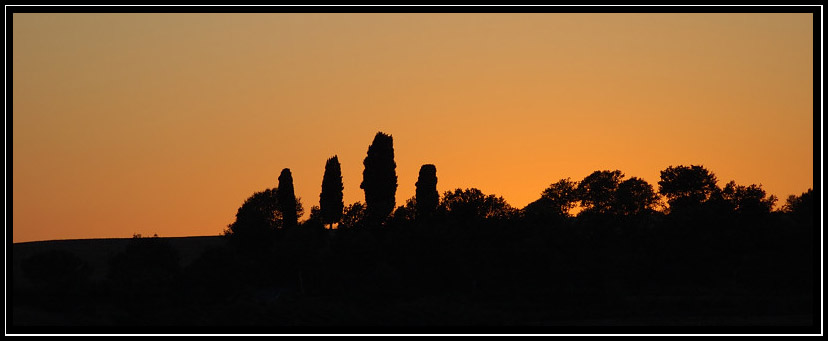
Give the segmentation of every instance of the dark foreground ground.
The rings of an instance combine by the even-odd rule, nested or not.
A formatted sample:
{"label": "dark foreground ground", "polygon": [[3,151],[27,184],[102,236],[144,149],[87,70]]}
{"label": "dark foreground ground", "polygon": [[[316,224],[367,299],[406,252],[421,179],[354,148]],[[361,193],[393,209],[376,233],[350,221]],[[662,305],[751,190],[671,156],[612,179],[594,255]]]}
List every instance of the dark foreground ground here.
{"label": "dark foreground ground", "polygon": [[[231,247],[223,237],[189,237],[181,238],[103,239],[18,243],[13,246],[9,332],[110,332],[267,333],[296,332],[308,333],[343,332],[452,332],[615,333],[628,331],[670,333],[722,332],[729,333],[820,332],[813,311],[815,299],[808,290],[743,290],[744,284],[725,287],[671,286],[669,291],[640,287],[649,280],[626,280],[625,275],[591,276],[574,270],[554,276],[529,276],[523,271],[505,271],[492,274],[436,265],[442,260],[424,260],[412,263],[381,262],[369,268],[352,266],[362,257],[370,257],[371,252],[394,253],[390,250],[343,254],[353,258],[332,262],[329,254],[309,254],[294,250],[248,254]],[[39,255],[56,253],[54,258],[76,262],[42,261],[38,263],[80,271],[37,273],[23,264]],[[370,251],[372,243],[353,236],[349,246],[361,245]],[[337,251],[337,243],[314,249]],[[308,261],[290,260],[301,255]],[[568,280],[576,273],[580,280]]]}

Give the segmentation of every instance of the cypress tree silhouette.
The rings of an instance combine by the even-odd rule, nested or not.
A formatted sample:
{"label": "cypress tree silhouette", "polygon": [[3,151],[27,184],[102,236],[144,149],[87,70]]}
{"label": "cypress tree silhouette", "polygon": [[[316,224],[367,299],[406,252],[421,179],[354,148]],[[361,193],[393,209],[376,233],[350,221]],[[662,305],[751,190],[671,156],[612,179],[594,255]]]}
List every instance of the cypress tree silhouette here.
{"label": "cypress tree silhouette", "polygon": [[439,204],[439,194],[436,188],[437,181],[435,164],[426,164],[421,166],[417,182],[415,183],[416,189],[416,216],[422,218],[427,218],[433,216]]}
{"label": "cypress tree silhouette", "polygon": [[323,224],[329,224],[332,229],[332,223],[339,223],[341,219],[344,210],[343,191],[344,188],[341,173],[341,167],[336,155],[327,160],[323,177],[322,188],[320,195],[320,208],[321,220]]}
{"label": "cypress tree silhouette", "polygon": [[297,206],[297,201],[295,196],[292,176],[289,168],[282,169],[282,171],[278,179],[279,183],[276,192],[276,196],[278,204],[278,209],[282,216],[282,221],[283,227],[288,228],[294,227],[298,225]]}
{"label": "cypress tree silhouette", "polygon": [[395,196],[397,185],[396,165],[394,160],[393,141],[392,136],[378,132],[369,148],[364,163],[363,180],[359,187],[365,191],[366,211],[366,216],[367,222],[371,225],[376,225],[380,224],[388,217],[395,207]]}

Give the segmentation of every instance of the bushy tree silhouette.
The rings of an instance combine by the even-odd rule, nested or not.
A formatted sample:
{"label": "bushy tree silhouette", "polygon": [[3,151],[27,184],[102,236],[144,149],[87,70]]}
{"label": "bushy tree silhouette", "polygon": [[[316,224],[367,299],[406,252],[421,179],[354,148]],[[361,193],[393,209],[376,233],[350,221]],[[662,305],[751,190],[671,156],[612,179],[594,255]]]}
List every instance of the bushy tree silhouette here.
{"label": "bushy tree silhouette", "polygon": [[364,166],[363,179],[360,188],[364,190],[365,194],[366,216],[367,222],[371,225],[378,225],[382,223],[395,208],[395,197],[397,186],[396,164],[394,160],[393,139],[391,135],[387,135],[379,131],[368,149],[367,155],[363,162]]}
{"label": "bushy tree silhouette", "polygon": [[717,185],[717,178],[714,174],[702,166],[697,165],[685,166],[681,165],[675,167],[671,166],[661,172],[660,181],[658,182],[659,192],[667,198],[671,211],[678,209],[693,207],[697,207],[715,197],[720,195],[721,191]]}
{"label": "bushy tree silhouette", "polygon": [[602,171],[596,171],[592,173],[579,182],[576,191],[578,197],[585,212],[600,213],[607,213],[611,211],[615,202],[615,197],[616,191],[624,175],[620,170],[609,171],[605,170]]}
{"label": "bushy tree silhouette", "polygon": [[334,223],[338,223],[341,219],[344,210],[343,193],[344,186],[342,180],[341,167],[337,156],[333,156],[327,160],[323,177],[322,188],[320,195],[320,207],[321,223],[329,224],[332,229]]}
{"label": "bushy tree silhouette", "polygon": [[245,243],[265,243],[273,237],[273,233],[276,229],[281,227],[281,216],[278,212],[278,202],[276,194],[276,189],[267,189],[263,191],[256,192],[247,199],[237,211],[235,222],[229,225],[225,233],[233,239]]}
{"label": "bushy tree silhouette", "polygon": [[416,215],[419,218],[429,218],[433,216],[439,204],[439,194],[436,188],[437,181],[436,168],[433,164],[426,164],[421,166],[416,184],[416,195],[415,199]]}
{"label": "bushy tree silhouette", "polygon": [[810,188],[799,196],[791,195],[787,198],[786,203],[782,208],[782,211],[791,214],[796,219],[801,222],[808,222],[813,223],[814,219],[814,199],[813,190]]}
{"label": "bushy tree silhouette", "polygon": [[340,228],[354,228],[361,227],[364,223],[365,218],[366,214],[366,209],[364,204],[360,202],[357,202],[352,204],[345,207],[343,216],[342,217],[340,225],[339,224]]}
{"label": "bushy tree silhouette", "polygon": [[308,220],[318,221],[321,224],[322,220],[321,210],[319,206],[313,205],[310,210],[310,214]]}
{"label": "bushy tree silhouette", "polygon": [[297,206],[298,202],[295,195],[292,176],[290,169],[286,168],[282,170],[278,179],[279,183],[276,191],[277,203],[277,207],[282,216],[282,221],[283,227],[288,228],[296,227],[298,223]]}
{"label": "bushy tree silhouette", "polygon": [[523,216],[531,221],[538,223],[549,223],[555,221],[559,221],[563,218],[569,217],[569,211],[575,207],[578,199],[576,194],[577,182],[571,181],[569,177],[552,184],[543,191],[539,199],[530,203],[522,209]]}
{"label": "bushy tree silhouette", "polygon": [[562,216],[567,216],[569,211],[575,207],[578,199],[576,195],[577,183],[567,178],[552,184],[541,193],[541,198],[548,200],[551,208],[558,214]]}
{"label": "bushy tree silhouette", "polygon": [[518,211],[507,203],[504,198],[493,195],[487,195],[477,188],[463,189],[458,188],[453,191],[445,191],[440,204],[441,210],[446,212],[448,215],[457,219],[474,221],[474,220],[494,218],[509,218]]}
{"label": "bushy tree silhouette", "polygon": [[634,215],[653,211],[658,203],[659,199],[652,186],[644,180],[636,177],[632,177],[619,183],[615,195],[614,211],[619,214],[624,215]]}
{"label": "bushy tree silhouette", "polygon": [[762,215],[770,213],[777,198],[772,195],[766,198],[766,192],[762,189],[761,185],[754,184],[747,186],[736,185],[735,181],[729,181],[722,190],[722,196],[736,212],[749,215]]}
{"label": "bushy tree silhouette", "polygon": [[398,206],[393,213],[393,221],[398,224],[403,224],[412,222],[416,220],[421,215],[417,211],[417,200],[415,196],[406,200],[405,205]]}

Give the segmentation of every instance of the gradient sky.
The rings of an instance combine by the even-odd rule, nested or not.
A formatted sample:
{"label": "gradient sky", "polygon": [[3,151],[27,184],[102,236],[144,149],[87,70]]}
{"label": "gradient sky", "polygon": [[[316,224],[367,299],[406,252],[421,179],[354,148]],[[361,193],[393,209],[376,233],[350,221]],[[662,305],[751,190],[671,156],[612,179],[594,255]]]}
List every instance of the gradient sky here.
{"label": "gradient sky", "polygon": [[397,205],[413,195],[420,164],[436,164],[439,191],[475,186],[488,194],[500,195],[517,208],[537,199],[544,188],[561,178],[579,180],[595,170],[615,169],[657,185],[660,171],[671,165],[702,164],[717,175],[722,186],[731,179],[742,185],[757,184],[782,199],[813,187],[814,162],[813,53],[813,18],[811,14],[118,14],[19,14],[13,14],[13,189],[13,242],[158,234],[163,237],[220,234],[243,201],[254,192],[276,186],[281,168],[292,169],[295,188],[307,212],[318,203],[325,160],[336,154],[342,164],[345,204],[365,200],[360,185],[366,150],[377,130],[393,135],[398,177]]}

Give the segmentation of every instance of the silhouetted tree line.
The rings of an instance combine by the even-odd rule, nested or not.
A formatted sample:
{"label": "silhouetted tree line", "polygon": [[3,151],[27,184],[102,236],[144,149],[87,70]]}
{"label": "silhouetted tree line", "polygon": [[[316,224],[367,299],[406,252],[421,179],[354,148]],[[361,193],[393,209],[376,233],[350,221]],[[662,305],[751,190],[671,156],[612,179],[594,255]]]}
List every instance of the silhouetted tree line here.
{"label": "silhouetted tree line", "polygon": [[[278,179],[278,187],[255,193],[239,207],[235,220],[225,232],[229,246],[210,249],[186,268],[177,267],[177,254],[155,238],[136,238],[126,252],[113,258],[108,281],[99,297],[117,296],[130,312],[128,323],[228,324],[233,325],[260,324],[517,324],[558,318],[683,315],[742,315],[807,314],[812,311],[814,278],[814,195],[811,189],[799,196],[790,196],[780,210],[773,210],[777,198],[767,195],[760,185],[743,186],[731,181],[721,187],[714,173],[700,165],[672,166],[662,170],[657,187],[617,170],[598,170],[577,181],[562,178],[541,191],[539,198],[521,209],[510,206],[504,198],[472,188],[437,191],[437,167],[431,163],[420,167],[415,196],[395,208],[396,178],[392,136],[379,132],[368,149],[361,187],[365,192],[365,201],[344,205],[341,169],[337,156],[326,160],[319,205],[312,208],[309,219],[299,222],[303,209],[295,195],[290,170],[284,169]],[[79,282],[84,269],[70,258],[51,255],[29,260],[23,265],[49,263],[79,270],[77,275],[55,274],[60,281]],[[31,279],[46,278],[30,270]],[[153,313],[163,311],[163,319]]]}

